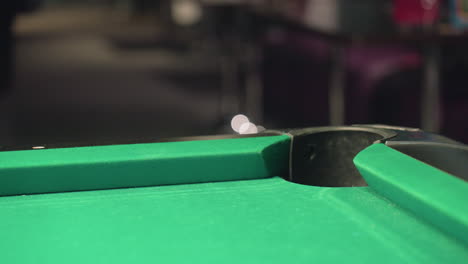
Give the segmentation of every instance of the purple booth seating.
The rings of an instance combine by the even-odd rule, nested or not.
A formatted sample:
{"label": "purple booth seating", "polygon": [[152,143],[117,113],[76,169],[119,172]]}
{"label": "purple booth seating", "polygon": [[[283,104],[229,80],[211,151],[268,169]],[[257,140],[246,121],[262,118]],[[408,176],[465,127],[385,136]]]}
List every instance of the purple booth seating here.
{"label": "purple booth seating", "polygon": [[[395,122],[407,126],[411,125],[418,126],[420,117],[420,104],[418,96],[421,90],[419,86],[398,85],[398,87],[386,87],[381,89],[391,89],[402,92],[399,97],[387,98],[378,95],[393,91],[379,91],[379,84],[391,76],[406,72],[412,72],[421,68],[422,62],[421,56],[415,51],[402,46],[392,45],[386,45],[384,46],[357,46],[348,48],[346,52],[346,63],[349,75],[351,80],[347,83],[347,123],[367,123],[371,122],[384,123]],[[381,114],[375,104],[386,104],[390,99],[394,101],[387,107],[391,108],[391,116]],[[410,104],[403,103],[409,99],[413,99]]]}
{"label": "purple booth seating", "polygon": [[[369,123],[378,123],[414,127],[421,127],[421,95],[423,80],[423,58],[420,51],[400,45],[353,45],[345,48],[346,80],[345,84],[346,98],[346,124]],[[285,32],[280,34],[276,33],[266,39],[265,58],[263,68],[265,96],[265,111],[268,119],[273,120],[276,127],[295,127],[329,124],[328,89],[331,70],[331,43],[324,39],[308,36],[303,33]],[[463,53],[464,49],[453,50],[451,56],[444,53],[451,50],[445,50],[442,57],[441,102],[442,115],[441,133],[468,144],[468,90],[465,84],[468,71],[468,64],[464,63],[468,57],[468,52]]]}
{"label": "purple booth seating", "polygon": [[[267,115],[279,119],[278,126],[327,125],[329,116],[328,93],[331,65],[330,55],[331,47],[330,43],[323,39],[307,36],[301,33],[285,32],[281,36],[276,35],[267,39],[264,67],[265,106]],[[421,58],[418,53],[410,49],[399,46],[361,46],[346,47],[345,55],[346,73],[346,123],[350,124],[355,123],[383,122],[387,120],[375,120],[376,114],[372,102],[377,97],[376,86],[380,81],[388,76],[398,72],[416,69],[421,67]],[[396,101],[393,105],[393,113],[408,118],[398,106],[400,104]],[[414,114],[412,118],[417,122],[419,118],[419,108],[411,110]],[[408,93],[419,94],[419,87],[410,87]]]}

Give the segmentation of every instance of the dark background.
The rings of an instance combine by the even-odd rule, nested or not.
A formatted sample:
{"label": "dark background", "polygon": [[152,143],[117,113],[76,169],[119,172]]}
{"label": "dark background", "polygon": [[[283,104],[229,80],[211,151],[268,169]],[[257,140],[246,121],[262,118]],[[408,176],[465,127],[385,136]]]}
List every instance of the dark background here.
{"label": "dark background", "polygon": [[[32,1],[11,1],[1,4],[0,145],[18,145],[107,140],[114,138],[167,137],[231,133],[230,119],[238,113],[247,114],[255,124],[270,128],[303,127],[330,124],[330,88],[338,78],[344,87],[344,124],[376,123],[424,128],[422,119],[438,121],[428,129],[468,143],[468,55],[463,23],[455,19],[449,1],[436,1],[436,6],[424,7],[418,6],[419,1],[355,1],[349,7],[346,1],[273,1],[103,1]],[[427,61],[436,57],[439,90],[432,117],[420,109],[426,81],[438,82],[424,74]]]}

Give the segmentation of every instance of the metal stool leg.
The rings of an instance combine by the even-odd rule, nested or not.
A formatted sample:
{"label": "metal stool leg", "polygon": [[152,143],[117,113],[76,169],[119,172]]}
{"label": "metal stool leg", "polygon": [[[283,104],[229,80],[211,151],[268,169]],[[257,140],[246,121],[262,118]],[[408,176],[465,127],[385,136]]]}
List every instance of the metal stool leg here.
{"label": "metal stool leg", "polygon": [[331,79],[330,81],[329,94],[329,101],[330,123],[332,125],[343,125],[345,121],[345,61],[344,54],[345,56],[344,47],[340,44],[336,44],[333,51]]}
{"label": "metal stool leg", "polygon": [[423,130],[436,133],[440,131],[441,117],[440,92],[440,50],[438,44],[432,44],[426,49],[423,82],[423,89],[421,97],[421,126]]}

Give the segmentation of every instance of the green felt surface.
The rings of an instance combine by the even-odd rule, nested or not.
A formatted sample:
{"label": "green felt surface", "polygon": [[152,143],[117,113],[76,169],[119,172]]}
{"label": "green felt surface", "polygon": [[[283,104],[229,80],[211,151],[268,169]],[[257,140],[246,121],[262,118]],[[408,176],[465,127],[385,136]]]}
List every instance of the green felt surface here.
{"label": "green felt surface", "polygon": [[464,245],[377,194],[367,187],[345,188],[332,188],[316,187],[293,184],[279,178],[266,179],[112,190],[6,197],[0,198],[0,241],[1,263],[48,263],[218,263],[433,263],[467,263],[468,251]]}
{"label": "green felt surface", "polygon": [[10,195],[88,190],[195,183],[234,180],[257,179],[287,174],[290,137],[285,135],[248,138],[225,139],[204,141],[192,141],[84,147],[0,152],[0,195]]}
{"label": "green felt surface", "polygon": [[387,198],[407,209],[455,237],[456,237],[468,244],[468,182],[419,161],[409,156],[403,154],[383,144],[374,144],[357,155],[354,160],[357,167],[365,179],[369,186]]}
{"label": "green felt surface", "polygon": [[[290,138],[286,136],[91,147],[32,151],[0,152],[0,195],[45,192],[67,192],[35,195],[0,196],[0,263],[73,263],[344,263],[467,263],[468,249],[465,242],[467,218],[466,209],[467,183],[380,144],[369,147],[356,157],[355,162],[371,187],[330,188],[298,185],[273,176],[287,174]],[[73,192],[67,191],[129,187],[141,186],[137,188]]]}

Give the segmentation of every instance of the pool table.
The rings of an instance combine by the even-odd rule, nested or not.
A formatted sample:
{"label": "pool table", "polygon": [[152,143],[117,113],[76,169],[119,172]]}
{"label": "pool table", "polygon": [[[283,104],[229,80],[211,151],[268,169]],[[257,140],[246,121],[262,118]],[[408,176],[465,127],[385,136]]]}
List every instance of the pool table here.
{"label": "pool table", "polygon": [[443,137],[415,129],[377,125],[358,125],[345,127],[318,127],[294,130],[267,131],[256,135],[188,138],[161,142],[143,141],[78,145],[47,145],[2,149],[0,157],[0,263],[9,263],[242,263],[468,263],[468,187],[467,178],[468,150],[467,146]]}

